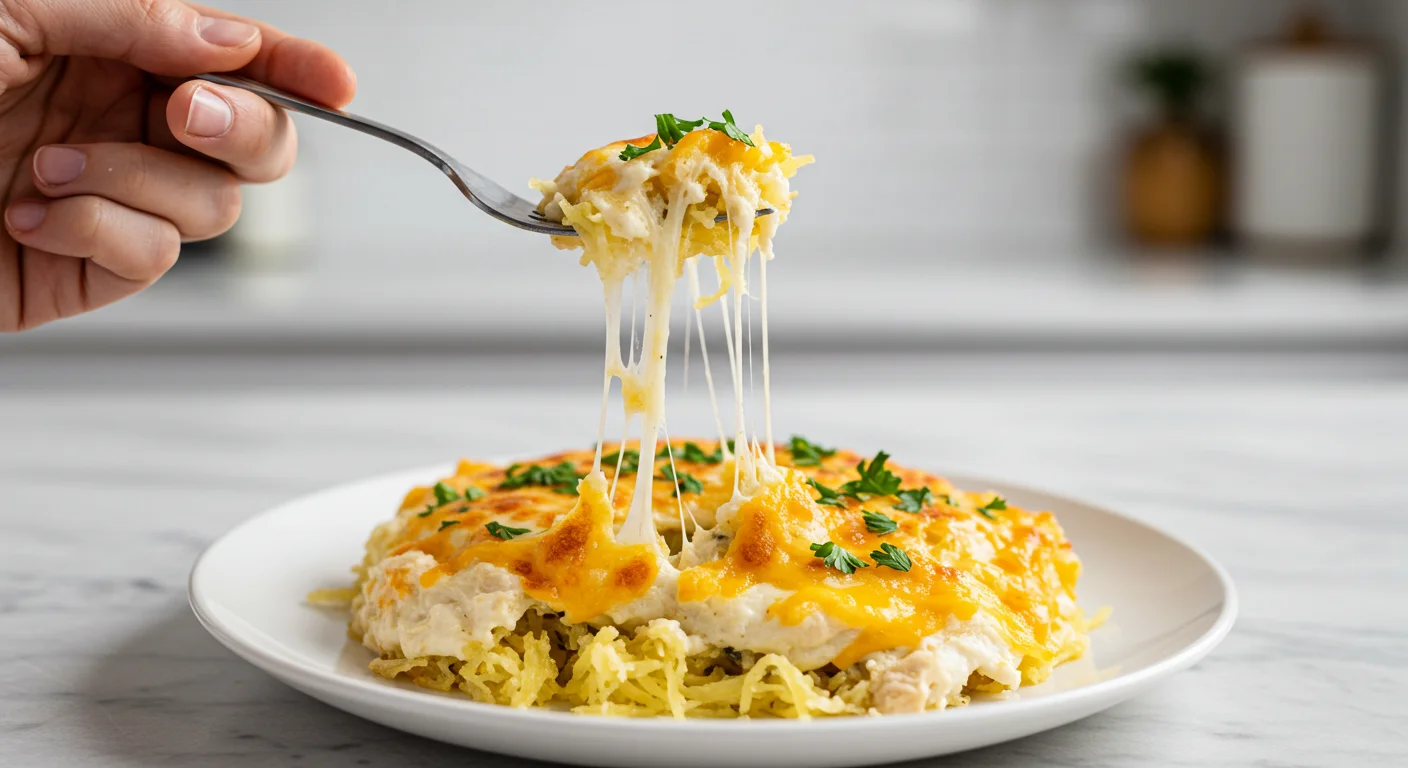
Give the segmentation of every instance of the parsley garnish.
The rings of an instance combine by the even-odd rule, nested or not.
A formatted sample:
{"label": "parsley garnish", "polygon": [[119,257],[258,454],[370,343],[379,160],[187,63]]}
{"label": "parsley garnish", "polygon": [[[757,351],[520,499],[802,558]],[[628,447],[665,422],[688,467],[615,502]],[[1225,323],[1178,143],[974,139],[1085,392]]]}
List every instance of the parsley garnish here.
{"label": "parsley garnish", "polygon": [[617,466],[619,461],[619,470],[620,474],[627,474],[639,472],[640,456],[638,450],[626,449],[620,449],[617,453],[602,457],[605,463],[613,467]]}
{"label": "parsley garnish", "polygon": [[[723,462],[723,447],[718,447],[711,453],[705,453],[699,445],[692,442],[685,442],[682,449],[675,457],[676,459],[695,463],[717,464]],[[667,458],[671,449],[668,445],[657,454],[657,458]]]}
{"label": "parsley garnish", "polygon": [[857,470],[860,475],[860,480],[848,482],[839,487],[842,493],[862,500],[874,495],[885,496],[896,494],[900,487],[901,478],[883,467],[889,455],[883,451],[879,451],[869,464],[863,460],[858,463]]}
{"label": "parsley garnish", "polygon": [[658,134],[650,144],[643,146],[639,146],[628,144],[619,155],[619,160],[628,161],[647,153],[658,149],[662,146]]}
{"label": "parsley garnish", "polygon": [[702,126],[721,132],[730,138],[741,142],[749,146],[756,146],[748,135],[739,128],[729,110],[723,110],[723,121],[714,121],[703,118],[696,120],[682,120],[669,113],[656,114],[656,136],[649,145],[641,146],[628,144],[619,155],[619,159],[627,161],[661,148],[662,144],[666,147],[673,147],[685,134]]}
{"label": "parsley garnish", "polygon": [[872,511],[863,511],[863,517],[867,530],[882,536],[896,531],[898,527],[897,522],[893,519],[884,514]]}
{"label": "parsley garnish", "polygon": [[[451,486],[441,480],[435,484],[432,489],[435,501],[428,504],[424,511],[418,513],[418,517],[427,517],[437,508],[460,499],[460,494]],[[469,489],[477,491],[479,489]],[[482,496],[482,492],[478,493]],[[466,493],[468,498],[468,491]]]}
{"label": "parsley garnish", "polygon": [[789,450],[792,455],[792,462],[794,466],[820,466],[821,460],[835,454],[835,450],[824,448],[802,437],[793,435],[790,440]]}
{"label": "parsley garnish", "polygon": [[990,520],[996,520],[995,516],[990,513],[993,511],[999,511],[1007,509],[1007,505],[1004,498],[996,496],[982,507],[977,508],[978,512]]}
{"label": "parsley garnish", "polygon": [[716,447],[714,451],[710,453],[706,453],[696,444],[692,442],[686,442],[685,445],[684,457],[686,461],[690,461],[698,463],[717,464],[723,461],[724,452],[722,446]]}
{"label": "parsley garnish", "polygon": [[486,492],[479,488],[474,486],[467,486],[464,492],[465,501],[470,502],[480,499],[487,495]]}
{"label": "parsley garnish", "polygon": [[517,528],[505,526],[495,521],[491,521],[485,524],[486,530],[492,535],[503,540],[508,540],[513,538],[530,532],[531,529],[525,528]]}
{"label": "parsley garnish", "polygon": [[518,464],[514,464],[507,468],[505,479],[498,487],[502,489],[514,489],[529,485],[538,485],[551,487],[552,492],[568,495],[578,495],[576,486],[582,476],[576,473],[573,463],[569,461],[564,461],[550,468],[534,465],[523,468],[519,475],[514,473],[522,467]]}
{"label": "parsley garnish", "polygon": [[697,128],[704,122],[703,118],[692,121],[681,120],[669,113],[655,115],[657,130],[657,137],[663,139],[666,146],[671,148],[687,133]]}
{"label": "parsley garnish", "polygon": [[839,571],[844,574],[852,574],[858,569],[869,567],[870,566],[833,542],[828,541],[824,543],[813,543],[809,546],[815,557],[822,558],[825,566]]}
{"label": "parsley garnish", "polygon": [[448,527],[459,524],[459,520],[445,520],[441,522],[438,530],[443,530]]}
{"label": "parsley garnish", "polygon": [[833,489],[826,487],[814,479],[809,479],[807,482],[820,493],[820,497],[816,500],[817,504],[846,508],[846,504],[841,493]]}
{"label": "parsley garnish", "polygon": [[920,512],[924,506],[936,499],[928,487],[900,491],[896,494],[901,502],[892,508],[902,511],[914,513]]}
{"label": "parsley garnish", "polygon": [[447,504],[460,498],[460,494],[451,486],[443,482],[437,482],[432,490],[436,501],[436,506],[441,506]]}
{"label": "parsley garnish", "polygon": [[687,473],[682,472],[676,473],[673,468],[668,465],[662,468],[660,478],[673,482],[676,486],[675,497],[685,493],[699,493],[703,491],[703,485],[698,479]]}
{"label": "parsley garnish", "polygon": [[911,570],[912,562],[905,551],[888,543],[882,543],[879,550],[873,551],[870,555],[877,565],[891,568],[898,571],[907,572]]}
{"label": "parsley garnish", "polygon": [[724,122],[708,121],[708,128],[725,133],[728,137],[741,142],[749,146],[755,146],[749,136],[740,129],[735,123],[734,119],[729,110],[724,110],[722,114],[724,118]]}

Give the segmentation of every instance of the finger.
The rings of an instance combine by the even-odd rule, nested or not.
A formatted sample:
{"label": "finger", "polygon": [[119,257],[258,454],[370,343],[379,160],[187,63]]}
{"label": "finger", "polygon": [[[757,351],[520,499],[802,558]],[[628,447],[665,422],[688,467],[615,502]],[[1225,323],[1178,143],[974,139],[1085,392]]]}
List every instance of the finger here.
{"label": "finger", "polygon": [[185,241],[208,239],[227,231],[238,217],[241,199],[239,182],[232,172],[209,162],[179,155],[136,143],[53,145],[42,147],[35,153],[31,173],[37,189],[48,198],[63,198],[84,195],[95,195],[172,222]]}
{"label": "finger", "polygon": [[11,0],[5,4],[15,20],[13,34],[26,54],[78,55],[121,60],[158,75],[184,76],[203,72],[235,70],[252,62],[260,50],[260,27],[230,14],[209,15],[179,0]]}
{"label": "finger", "polygon": [[184,84],[174,91],[167,105],[166,122],[176,139],[186,146],[228,164],[241,179],[256,182],[270,181],[285,175],[296,158],[297,147],[295,127],[288,115],[252,93],[239,89],[193,81]]}
{"label": "finger", "polygon": [[170,95],[170,91],[154,88],[149,95],[144,123],[144,131],[143,142],[157,148],[191,156],[200,156],[197,152],[182,144],[175,138],[166,119],[166,111]]}
{"label": "finger", "polygon": [[[329,106],[342,107],[351,101],[356,92],[356,77],[350,66],[335,52],[316,42],[291,36],[272,26],[256,21],[251,21],[260,29],[262,42],[258,53],[240,72],[246,76]],[[203,16],[244,22],[248,20],[225,11],[194,4],[189,4]]]}
{"label": "finger", "polygon": [[[176,138],[167,122],[166,112],[171,94],[170,90],[155,88],[149,93],[144,123],[143,143],[184,156],[208,160],[202,153],[182,143]],[[183,81],[176,77],[171,84],[172,89],[179,86]]]}
{"label": "finger", "polygon": [[90,259],[92,263],[140,287],[155,281],[173,265],[179,252],[179,234],[173,224],[152,214],[136,210],[97,196],[77,196],[53,201],[27,200],[14,203],[6,210],[5,223],[10,236],[24,246],[63,256]]}

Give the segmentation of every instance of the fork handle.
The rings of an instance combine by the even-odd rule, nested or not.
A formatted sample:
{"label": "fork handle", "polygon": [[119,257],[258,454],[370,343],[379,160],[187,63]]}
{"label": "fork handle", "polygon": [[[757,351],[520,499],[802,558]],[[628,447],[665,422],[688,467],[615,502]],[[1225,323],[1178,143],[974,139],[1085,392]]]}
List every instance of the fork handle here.
{"label": "fork handle", "polygon": [[453,175],[452,170],[442,159],[440,150],[418,138],[376,121],[338,109],[320,105],[260,82],[236,75],[207,73],[194,75],[194,78],[220,85],[246,90],[259,96],[274,105],[296,112],[314,117],[373,136],[401,147],[418,155],[431,163],[448,175]]}

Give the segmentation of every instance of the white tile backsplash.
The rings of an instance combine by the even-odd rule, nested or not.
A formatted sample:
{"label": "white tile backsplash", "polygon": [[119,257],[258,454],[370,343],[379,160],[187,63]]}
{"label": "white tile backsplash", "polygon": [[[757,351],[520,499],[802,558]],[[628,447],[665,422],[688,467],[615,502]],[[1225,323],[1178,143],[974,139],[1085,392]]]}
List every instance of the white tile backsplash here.
{"label": "white tile backsplash", "polygon": [[[268,20],[343,51],[358,73],[361,88],[353,110],[424,136],[505,185],[526,193],[529,176],[549,176],[589,146],[650,131],[652,112],[713,113],[730,107],[742,123],[764,122],[770,134],[819,159],[801,174],[796,214],[783,236],[825,258],[865,230],[887,228],[893,241],[919,244],[892,258],[924,257],[912,248],[1071,248],[1103,241],[1109,231],[1111,162],[1129,100],[1117,83],[1117,67],[1133,46],[1152,40],[1183,39],[1217,54],[1276,31],[1299,2],[1282,0],[903,0],[864,3],[788,0],[740,6],[645,2],[487,2],[347,0],[215,0],[222,7]],[[347,261],[471,258],[478,253],[529,254],[544,244],[475,213],[436,170],[410,154],[351,132],[304,120],[305,151],[301,169],[313,197],[314,231],[327,250],[345,252]],[[1394,19],[1404,40],[1404,11],[1392,0],[1338,0],[1327,7],[1341,27],[1353,33],[1380,32],[1384,19]]]}

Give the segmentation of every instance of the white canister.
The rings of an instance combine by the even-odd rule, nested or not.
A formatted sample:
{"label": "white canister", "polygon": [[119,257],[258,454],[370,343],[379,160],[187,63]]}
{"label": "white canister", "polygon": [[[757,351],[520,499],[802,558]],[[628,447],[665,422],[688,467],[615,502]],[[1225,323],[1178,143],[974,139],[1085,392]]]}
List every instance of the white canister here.
{"label": "white canister", "polygon": [[1385,113],[1383,60],[1371,47],[1319,42],[1262,47],[1245,54],[1234,74],[1233,174],[1232,223],[1237,238],[1257,251],[1319,255],[1345,254],[1359,251],[1380,227],[1381,155]]}

